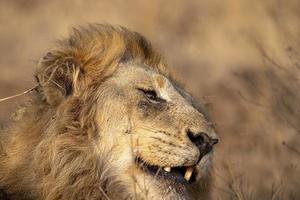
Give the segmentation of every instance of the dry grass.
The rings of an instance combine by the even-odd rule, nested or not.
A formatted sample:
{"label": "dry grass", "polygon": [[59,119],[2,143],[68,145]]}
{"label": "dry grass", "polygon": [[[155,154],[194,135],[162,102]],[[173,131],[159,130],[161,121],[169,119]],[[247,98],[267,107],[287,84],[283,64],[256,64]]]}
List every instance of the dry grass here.
{"label": "dry grass", "polygon": [[[26,0],[0,1],[0,22],[1,26],[0,39],[0,98],[13,95],[34,86],[32,74],[35,66],[35,60],[39,59],[56,38],[66,35],[72,26],[93,22],[119,24],[126,26],[143,34],[153,42],[155,46],[165,54],[168,61],[176,70],[188,89],[198,98],[208,105],[217,124],[221,140],[216,150],[215,167],[216,180],[214,190],[214,199],[236,199],[240,200],[257,199],[300,199],[300,95],[300,85],[299,81],[300,67],[300,2],[296,0],[271,0],[261,1],[257,0],[201,1],[188,0],[184,1],[175,0],[171,2],[154,0],[150,1],[126,1],[116,0],[106,1],[92,0],[80,1],[60,0],[48,1]],[[6,123],[9,115],[18,104],[20,98],[0,103],[0,125]]]}

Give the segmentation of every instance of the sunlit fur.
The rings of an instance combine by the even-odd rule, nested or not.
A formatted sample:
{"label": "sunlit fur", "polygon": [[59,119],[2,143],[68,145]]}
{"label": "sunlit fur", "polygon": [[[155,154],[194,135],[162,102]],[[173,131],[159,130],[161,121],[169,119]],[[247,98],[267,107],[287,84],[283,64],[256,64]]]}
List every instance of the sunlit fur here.
{"label": "sunlit fur", "polygon": [[[211,180],[209,170],[211,154],[207,155],[198,163],[199,151],[186,136],[186,129],[206,132],[211,135],[215,134],[203,110],[173,79],[162,57],[153,49],[148,41],[139,34],[120,27],[113,27],[109,25],[92,25],[74,30],[69,38],[61,41],[41,59],[35,73],[38,86],[16,122],[12,123],[10,128],[1,134],[0,157],[0,190],[4,191],[11,199],[44,199],[48,200],[63,199],[174,199],[208,199]],[[174,167],[197,164],[197,179],[195,183],[185,186],[176,187],[172,184],[145,173],[136,166],[135,159],[139,155],[147,164]],[[165,106],[157,107],[143,103],[144,96],[139,88],[154,88],[166,101]]]}

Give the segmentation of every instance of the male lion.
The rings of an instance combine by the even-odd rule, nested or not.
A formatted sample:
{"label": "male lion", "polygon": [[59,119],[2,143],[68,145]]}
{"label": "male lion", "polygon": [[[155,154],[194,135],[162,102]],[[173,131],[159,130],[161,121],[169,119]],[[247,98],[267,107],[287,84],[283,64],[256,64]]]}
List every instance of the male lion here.
{"label": "male lion", "polygon": [[9,199],[38,199],[55,200],[84,199],[88,200],[99,199],[207,199],[209,195],[210,176],[209,171],[213,145],[217,143],[218,139],[213,127],[203,109],[174,80],[162,58],[151,46],[149,42],[141,35],[121,27],[115,27],[108,25],[91,25],[85,28],[75,29],[68,39],[60,41],[55,48],[42,58],[35,73],[38,85],[23,113],[10,129],[1,134],[0,167],[0,189]]}

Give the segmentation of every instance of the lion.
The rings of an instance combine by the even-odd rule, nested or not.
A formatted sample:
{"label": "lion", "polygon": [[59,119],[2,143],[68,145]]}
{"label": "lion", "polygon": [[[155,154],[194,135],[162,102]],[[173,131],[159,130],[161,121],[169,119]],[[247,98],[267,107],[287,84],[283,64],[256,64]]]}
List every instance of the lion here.
{"label": "lion", "polygon": [[84,199],[88,200],[109,199],[209,199],[212,179],[211,170],[213,147],[219,140],[212,122],[204,107],[192,98],[175,79],[172,71],[161,56],[142,35],[122,27],[104,24],[94,24],[74,29],[69,37],[61,40],[39,61],[34,75],[38,85],[30,95],[30,100],[24,107],[20,116],[1,134],[0,167],[0,190],[7,199],[36,199],[55,200]]}

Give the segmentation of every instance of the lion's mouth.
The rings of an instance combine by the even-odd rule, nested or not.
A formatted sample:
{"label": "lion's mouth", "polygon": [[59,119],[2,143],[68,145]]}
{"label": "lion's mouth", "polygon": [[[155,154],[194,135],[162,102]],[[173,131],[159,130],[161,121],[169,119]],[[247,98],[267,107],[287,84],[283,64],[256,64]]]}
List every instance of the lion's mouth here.
{"label": "lion's mouth", "polygon": [[189,184],[193,183],[196,179],[197,171],[195,170],[195,166],[191,166],[171,167],[164,167],[152,165],[149,165],[147,162],[140,158],[136,158],[136,162],[139,167],[139,168],[157,178],[161,179],[165,179],[169,181],[171,181],[182,184]]}

